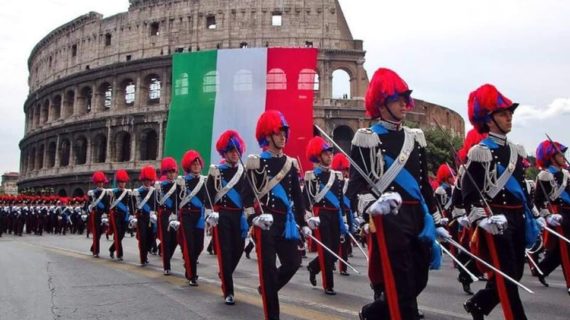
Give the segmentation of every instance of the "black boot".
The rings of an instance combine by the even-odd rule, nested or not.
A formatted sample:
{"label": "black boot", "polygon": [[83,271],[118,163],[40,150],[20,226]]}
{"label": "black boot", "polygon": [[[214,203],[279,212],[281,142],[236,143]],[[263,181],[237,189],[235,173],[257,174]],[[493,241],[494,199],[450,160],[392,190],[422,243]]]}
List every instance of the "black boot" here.
{"label": "black boot", "polygon": [[484,314],[479,306],[478,306],[470,299],[464,303],[464,308],[467,312],[471,314],[473,320],[484,320]]}
{"label": "black boot", "polygon": [[307,266],[307,269],[309,273],[309,281],[313,287],[317,285],[316,278],[316,273],[314,273],[310,267],[311,266]]}
{"label": "black boot", "polygon": [[538,275],[538,278],[541,284],[546,287],[549,287],[549,285],[546,281],[544,276],[540,275]]}
{"label": "black boot", "polygon": [[473,295],[473,293],[470,287],[470,283],[466,282],[462,282],[462,287],[464,292],[469,295]]}

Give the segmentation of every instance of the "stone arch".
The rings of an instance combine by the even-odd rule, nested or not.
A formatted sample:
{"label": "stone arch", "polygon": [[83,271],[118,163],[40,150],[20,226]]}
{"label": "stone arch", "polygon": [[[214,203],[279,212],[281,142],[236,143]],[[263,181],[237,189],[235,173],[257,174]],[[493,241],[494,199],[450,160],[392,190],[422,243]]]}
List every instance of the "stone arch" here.
{"label": "stone arch", "polygon": [[332,76],[332,99],[351,99],[351,84],[352,78],[350,72],[344,68],[340,68],[333,71]]}
{"label": "stone arch", "polygon": [[131,160],[131,133],[124,131],[119,131],[115,136],[114,150],[113,155],[114,155],[113,160],[117,162],[126,162]]}
{"label": "stone arch", "polygon": [[334,140],[345,152],[350,153],[351,146],[351,142],[354,135],[354,132],[352,128],[346,125],[340,125],[333,130],[333,138]]}
{"label": "stone arch", "polygon": [[92,162],[95,163],[104,163],[107,159],[107,136],[104,134],[100,133],[95,136],[92,140],[93,141],[92,146]]}
{"label": "stone arch", "polygon": [[38,169],[42,169],[44,166],[45,144],[44,146],[43,142],[38,148],[38,152],[36,156],[37,166]]}
{"label": "stone arch", "polygon": [[62,99],[61,95],[57,94],[59,95],[54,96],[52,100],[51,111],[51,113],[50,111],[52,122],[61,118],[61,113]]}
{"label": "stone arch", "polygon": [[70,157],[71,144],[69,139],[66,138],[61,141],[60,146],[59,153],[60,151],[60,165],[61,167],[65,167],[69,165]]}
{"label": "stone arch", "polygon": [[75,188],[72,193],[72,197],[83,197],[85,194],[84,190],[81,188]]}
{"label": "stone arch", "polygon": [[112,84],[106,81],[104,81],[99,85],[98,90],[98,94],[100,98],[98,109],[100,111],[108,110],[112,108],[113,104],[113,88]]}
{"label": "stone arch", "polygon": [[40,123],[41,113],[41,105],[39,102],[34,109],[34,128],[35,128],[39,127]]}
{"label": "stone arch", "polygon": [[59,189],[57,194],[58,194],[59,197],[67,197],[67,193],[65,189],[64,188],[60,188],[62,189]]}
{"label": "stone arch", "polygon": [[64,96],[63,105],[63,115],[62,113],[63,118],[71,117],[74,113],[75,94],[75,90],[67,90]]}
{"label": "stone arch", "polygon": [[78,99],[79,107],[78,105],[79,114],[81,115],[89,113],[93,110],[94,105],[93,96],[93,91],[92,87],[88,86],[84,86],[80,91],[80,96],[79,94]]}
{"label": "stone arch", "polygon": [[49,111],[50,103],[49,99],[46,99],[43,104],[40,111],[41,119],[40,123],[42,124],[46,124],[48,122],[49,116]]}
{"label": "stone arch", "polygon": [[142,87],[140,86],[141,93],[141,97],[146,97],[146,102],[149,104],[156,104],[160,103],[160,99],[161,93],[163,89],[161,79],[159,75],[155,73],[152,73],[145,76]]}
{"label": "stone arch", "polygon": [[139,156],[140,160],[156,160],[158,155],[158,133],[153,129],[149,128],[142,131],[139,142],[139,148],[140,152]]}
{"label": "stone arch", "polygon": [[50,168],[54,167],[55,166],[56,150],[56,142],[52,141],[48,143],[47,154],[47,167]]}
{"label": "stone arch", "polygon": [[124,78],[120,83],[120,85],[117,91],[118,96],[120,99],[119,107],[123,108],[132,106],[135,104],[136,90],[136,85],[135,81],[131,78]]}
{"label": "stone arch", "polygon": [[87,160],[88,141],[86,137],[82,135],[81,135],[76,138],[75,138],[73,146],[74,163],[75,165],[79,165],[86,164]]}
{"label": "stone arch", "polygon": [[30,150],[29,156],[28,159],[28,166],[30,169],[31,170],[36,170],[36,160],[35,162],[36,156],[36,148],[34,147],[33,146]]}

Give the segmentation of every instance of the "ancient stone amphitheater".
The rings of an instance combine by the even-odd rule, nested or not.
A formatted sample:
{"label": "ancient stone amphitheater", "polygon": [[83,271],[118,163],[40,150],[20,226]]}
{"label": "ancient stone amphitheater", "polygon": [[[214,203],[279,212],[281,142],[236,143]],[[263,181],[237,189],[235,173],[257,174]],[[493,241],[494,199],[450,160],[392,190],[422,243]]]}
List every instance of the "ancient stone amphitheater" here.
{"label": "ancient stone amphitheater", "polygon": [[[337,0],[236,0],[131,0],[128,11],[105,18],[99,13],[91,12],[75,19],[50,32],[33,49],[28,60],[30,91],[24,106],[25,118],[25,136],[20,142],[21,156],[19,190],[32,193],[47,192],[70,196],[83,195],[90,186],[90,175],[97,170],[109,172],[122,168],[129,170],[134,179],[136,170],[147,164],[158,165],[162,155],[168,109],[171,93],[171,55],[177,52],[190,52],[220,48],[269,47],[314,47],[319,49],[314,105],[315,122],[328,130],[343,147],[347,147],[355,129],[368,124],[363,115],[363,96],[369,79],[364,69],[365,53],[362,40],[354,40],[340,6]],[[437,118],[455,133],[462,134],[464,130],[463,119],[452,110],[419,100],[411,119],[425,127],[432,124],[427,119]],[[340,72],[346,76],[348,92],[339,97],[333,96],[333,74]]]}

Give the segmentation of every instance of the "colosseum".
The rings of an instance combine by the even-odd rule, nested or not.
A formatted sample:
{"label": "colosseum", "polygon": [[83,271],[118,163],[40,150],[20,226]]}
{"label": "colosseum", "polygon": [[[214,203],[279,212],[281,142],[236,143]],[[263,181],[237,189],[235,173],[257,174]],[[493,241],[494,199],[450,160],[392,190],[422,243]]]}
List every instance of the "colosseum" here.
{"label": "colosseum", "polygon": [[[91,12],[62,25],[45,36],[33,49],[28,60],[29,76],[29,94],[24,104],[25,120],[25,134],[20,143],[21,152],[19,190],[28,193],[44,192],[70,196],[83,195],[90,186],[90,175],[98,169],[110,173],[119,168],[126,168],[136,177],[135,171],[147,164],[158,165],[162,155],[168,109],[171,96],[171,79],[172,57],[174,53],[226,48],[261,47],[314,47],[319,49],[315,83],[314,108],[315,122],[327,130],[343,148],[347,147],[356,129],[369,124],[363,116],[363,96],[368,83],[368,76],[363,66],[365,59],[363,40],[354,40],[338,0],[247,0],[237,1],[221,0],[211,1],[189,0],[131,0],[128,11],[105,18],[99,13]],[[411,120],[426,128],[432,124],[430,119],[436,118],[455,134],[464,134],[464,122],[460,115],[450,109],[418,100]],[[349,93],[333,97],[333,74],[345,74]]]}

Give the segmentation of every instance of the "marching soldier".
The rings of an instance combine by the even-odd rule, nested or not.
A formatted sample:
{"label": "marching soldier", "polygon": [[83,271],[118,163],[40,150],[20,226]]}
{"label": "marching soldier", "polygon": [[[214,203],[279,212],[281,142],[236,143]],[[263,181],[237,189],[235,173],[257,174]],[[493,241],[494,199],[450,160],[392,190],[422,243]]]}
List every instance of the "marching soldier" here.
{"label": "marching soldier", "polygon": [[226,304],[231,305],[235,304],[233,278],[233,274],[241,258],[244,248],[244,240],[248,232],[248,225],[243,208],[243,202],[241,192],[247,185],[245,178],[245,169],[240,162],[240,158],[245,151],[245,143],[237,131],[229,130],[221,134],[216,144],[216,149],[223,159],[222,163],[218,165],[211,165],[207,182],[208,193],[211,197],[213,208],[209,208],[207,223],[213,226],[213,237],[219,268],[219,274],[222,284],[222,290]]}
{"label": "marching soldier", "polygon": [[[349,171],[350,165],[349,161],[343,153],[338,153],[334,155],[331,165],[332,169],[342,173],[343,177],[343,183],[342,187],[344,208],[344,212],[346,219],[347,229],[346,227],[345,241],[340,243],[339,256],[343,259],[348,262],[348,258],[352,255],[352,241],[350,235],[355,233],[355,228],[354,226],[356,222],[351,207],[350,201],[346,195],[346,191],[348,187],[349,179]],[[345,276],[349,275],[346,264],[339,261],[339,271],[341,275]]]}
{"label": "marching soldier", "polygon": [[[351,165],[350,178],[347,194],[353,207],[357,206],[369,221],[369,227],[363,227],[371,231],[369,273],[377,300],[363,307],[360,313],[360,319],[417,319],[419,315],[417,297],[427,284],[431,256],[438,258],[439,248],[433,249],[436,234],[443,238],[450,237],[446,230],[440,226],[441,215],[437,211],[433,196],[433,191],[428,178],[425,137],[421,130],[404,127],[402,123],[406,113],[413,108],[412,92],[404,81],[392,70],[381,68],[373,76],[366,95],[366,114],[377,121],[372,127],[358,130],[352,142],[351,156],[359,167],[366,172],[376,185],[374,189]],[[371,192],[384,193],[380,198]]]}
{"label": "marching soldier", "polygon": [[[333,156],[333,148],[322,138],[317,136],[308,141],[306,153],[308,160],[315,164],[315,170],[305,172],[305,189],[306,203],[313,212],[308,212],[306,217],[308,225],[314,231],[317,238],[328,247],[336,251],[340,246],[340,239],[345,237],[346,231],[343,215],[345,209],[343,198],[343,176],[341,172],[334,171],[330,168]],[[316,274],[322,271],[322,283],[325,294],[335,296],[333,272],[335,257],[319,246],[317,249],[318,255],[308,264],[309,280],[312,285],[316,287]]]}
{"label": "marching soldier", "polygon": [[155,187],[157,189],[158,209],[158,237],[160,240],[160,250],[163,263],[164,275],[171,275],[171,270],[170,261],[177,246],[177,232],[179,225],[177,217],[177,213],[179,205],[182,182],[176,180],[178,171],[176,160],[170,157],[162,158],[161,167],[161,173],[166,176],[166,179],[160,182],[156,182]]}
{"label": "marching soldier", "polygon": [[113,260],[117,250],[117,261],[123,261],[123,250],[122,241],[124,237],[129,219],[130,214],[133,212],[132,190],[126,188],[129,178],[127,171],[123,170],[118,170],[115,175],[115,179],[118,184],[118,187],[110,190],[110,199],[111,203],[110,208],[110,217],[111,221],[110,225],[113,229],[113,242],[109,249],[110,256]]}
{"label": "marching soldier", "polygon": [[108,214],[110,202],[109,196],[104,187],[108,182],[108,181],[103,171],[96,171],[92,177],[92,181],[96,186],[96,188],[88,191],[89,201],[89,207],[90,217],[93,236],[93,241],[90,250],[94,257],[98,258],[100,250],[100,238],[103,231],[102,222],[103,216]]}
{"label": "marching soldier", "polygon": [[[536,152],[537,165],[543,169],[538,176],[535,191],[535,204],[540,210],[541,216],[545,218],[548,225],[567,238],[570,238],[570,173],[565,168],[567,164],[564,155],[568,148],[560,143],[546,140],[539,145]],[[561,264],[566,283],[568,295],[570,292],[570,249],[569,244],[561,239],[553,238],[552,234],[547,234],[545,243],[546,253],[542,261],[540,261],[539,266],[544,275],[539,275],[540,282],[548,286],[544,279]]]}
{"label": "marching soldier", "polygon": [[[488,250],[493,266],[518,281],[523,275],[525,259],[525,247],[530,247],[536,241],[539,231],[531,210],[532,204],[527,194],[522,161],[526,156],[524,149],[508,140],[506,135],[511,131],[513,114],[518,105],[504,96],[493,85],[485,84],[470,94],[468,102],[468,113],[470,121],[480,134],[488,132],[489,136],[469,150],[466,170],[462,183],[462,193],[469,220],[476,229],[479,248],[484,244]],[[519,294],[517,286],[496,273],[487,283],[486,287],[478,292],[464,304],[466,311],[470,313],[474,320],[482,319],[492,311],[500,301],[506,320],[527,320]]]}
{"label": "marching soldier", "polygon": [[185,274],[190,286],[198,286],[197,279],[198,279],[197,266],[198,258],[203,249],[204,237],[205,219],[204,215],[207,201],[205,185],[205,177],[200,175],[204,162],[198,151],[190,150],[184,154],[182,161],[182,166],[185,173],[183,180],[179,206],[180,210],[179,215],[180,226],[179,233],[181,246],[184,260]]}
{"label": "marching soldier", "polygon": [[146,166],[141,169],[139,180],[142,181],[143,185],[133,191],[136,202],[136,211],[137,237],[139,250],[140,264],[143,266],[149,263],[148,258],[148,254],[151,248],[151,244],[153,240],[153,233],[151,221],[157,219],[156,213],[157,207],[157,198],[155,194],[157,191],[153,186],[157,178],[155,169],[151,166]]}
{"label": "marching soldier", "polygon": [[[256,130],[256,138],[260,147],[265,150],[259,155],[249,155],[246,166],[249,182],[242,192],[246,214],[254,226],[260,281],[259,291],[263,298],[265,319],[270,320],[279,319],[279,306],[278,291],[288,283],[298,269],[301,263],[301,257],[297,247],[300,237],[298,225],[304,234],[311,234],[311,230],[307,227],[304,218],[305,208],[299,181],[299,166],[296,160],[284,154],[283,150],[287,141],[289,131],[289,127],[284,117],[280,112],[272,110],[263,113],[258,120]],[[259,198],[259,212],[255,213],[254,204],[255,200]],[[275,264],[277,255],[281,264],[278,269]]]}

